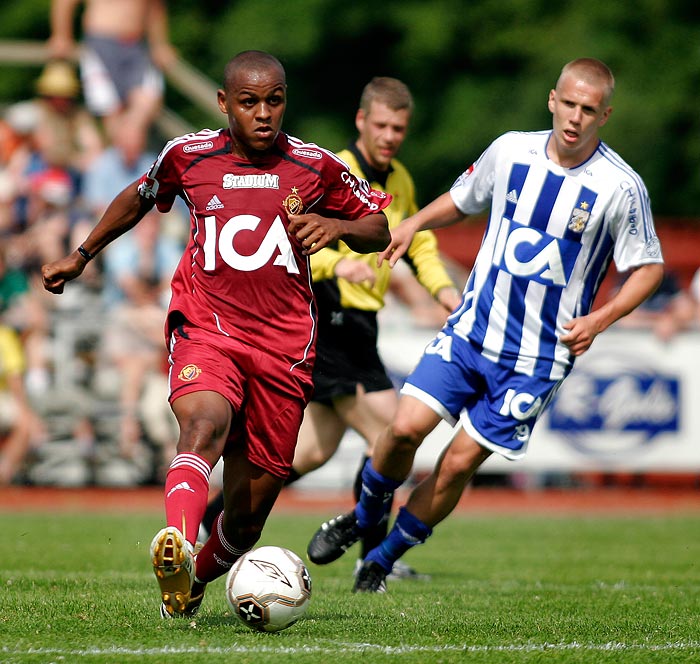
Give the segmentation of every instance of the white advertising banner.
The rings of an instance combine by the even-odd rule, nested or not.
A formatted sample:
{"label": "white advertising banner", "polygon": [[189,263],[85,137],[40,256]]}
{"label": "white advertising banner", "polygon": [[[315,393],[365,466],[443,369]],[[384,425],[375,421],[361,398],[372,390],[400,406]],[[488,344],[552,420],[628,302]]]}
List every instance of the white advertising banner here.
{"label": "white advertising banner", "polygon": [[[683,333],[667,343],[661,342],[650,331],[613,327],[598,337],[589,351],[579,359],[554,400],[533,431],[527,455],[521,461],[509,461],[495,454],[485,463],[480,473],[665,472],[700,473],[700,332]],[[380,324],[380,351],[387,367],[398,384],[410,372],[434,334],[433,330],[417,330],[405,325]],[[335,457],[325,466],[302,480],[305,485],[351,485],[365,447],[364,442],[355,432],[348,432]],[[416,457],[415,470],[422,471],[431,469],[440,451],[448,442],[452,432],[443,422],[424,442]]]}
{"label": "white advertising banner", "polygon": [[[666,343],[660,341],[648,330],[611,328],[596,339],[591,349],[577,361],[574,369],[533,431],[526,458],[513,462],[494,455],[483,467],[483,472],[552,472],[591,471],[614,472],[700,472],[700,332],[685,333]],[[441,426],[424,442],[416,462],[418,468],[429,467],[450,436],[449,427]],[[396,337],[383,352],[387,365],[400,372],[397,358],[413,355],[416,340],[400,342]],[[402,354],[396,351],[403,346],[406,352]]]}

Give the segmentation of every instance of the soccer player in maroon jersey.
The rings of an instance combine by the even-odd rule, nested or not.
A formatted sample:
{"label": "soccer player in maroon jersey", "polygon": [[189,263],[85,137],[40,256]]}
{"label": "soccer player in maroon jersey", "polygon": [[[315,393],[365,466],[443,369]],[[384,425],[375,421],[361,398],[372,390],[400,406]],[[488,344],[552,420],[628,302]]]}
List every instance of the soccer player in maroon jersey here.
{"label": "soccer player in maroon jersey", "polygon": [[[351,174],[345,163],[326,150],[283,133],[280,129],[286,104],[286,76],[280,61],[263,51],[246,51],[233,58],[224,69],[224,88],[218,91],[219,109],[228,116],[228,128],[185,135],[168,142],[147,174],[119,194],[77,251],[42,268],[44,287],[60,294],[66,282],[79,276],[87,264],[100,250],[135,225],[154,204],[164,213],[180,195],[190,210],[191,232],[188,244],[172,280],[172,297],[165,327],[170,356],[170,404],[181,428],[176,452],[165,481],[166,527],[157,533],[151,544],[151,558],[162,595],[161,616],[193,615],[200,606],[206,584],[225,573],[242,554],[254,546],[290,470],[303,411],[311,395],[316,326],[308,256],[341,239],[358,252],[381,251],[390,241],[384,209],[392,199]],[[194,544],[207,502],[210,471],[223,455],[225,508],[201,552],[194,558]]]}

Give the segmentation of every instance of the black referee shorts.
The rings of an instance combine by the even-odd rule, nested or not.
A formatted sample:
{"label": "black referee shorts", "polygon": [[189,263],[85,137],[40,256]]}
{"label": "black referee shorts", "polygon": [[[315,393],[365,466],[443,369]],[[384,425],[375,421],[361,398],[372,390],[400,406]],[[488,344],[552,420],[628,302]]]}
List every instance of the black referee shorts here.
{"label": "black referee shorts", "polygon": [[358,383],[368,392],[382,391],[393,388],[393,384],[380,358],[377,347],[378,331],[376,312],[356,309],[340,309],[319,320],[316,361],[313,374],[314,386],[313,400],[330,406],[333,398],[355,395]]}

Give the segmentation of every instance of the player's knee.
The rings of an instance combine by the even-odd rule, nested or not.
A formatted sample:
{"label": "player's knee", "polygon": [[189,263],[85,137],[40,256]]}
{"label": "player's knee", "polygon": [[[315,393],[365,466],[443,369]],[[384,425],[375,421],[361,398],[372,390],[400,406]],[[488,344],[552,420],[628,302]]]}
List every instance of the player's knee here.
{"label": "player's knee", "polygon": [[222,453],[225,440],[224,430],[225,424],[205,415],[195,415],[185,420],[180,420],[180,433],[177,447],[178,453],[193,451],[202,456],[218,459]]}
{"label": "player's knee", "polygon": [[441,462],[441,475],[446,476],[453,477],[455,481],[462,480],[467,481],[490,454],[490,452],[471,439],[467,440],[457,438],[447,449]]}
{"label": "player's knee", "polygon": [[414,450],[420,446],[426,434],[408,418],[396,418],[392,423],[387,430],[387,434],[392,446],[396,448],[402,448]]}
{"label": "player's knee", "polygon": [[327,451],[316,447],[315,449],[306,451],[298,460],[295,456],[294,466],[305,474],[317,469],[326,463],[332,455],[332,451]]}

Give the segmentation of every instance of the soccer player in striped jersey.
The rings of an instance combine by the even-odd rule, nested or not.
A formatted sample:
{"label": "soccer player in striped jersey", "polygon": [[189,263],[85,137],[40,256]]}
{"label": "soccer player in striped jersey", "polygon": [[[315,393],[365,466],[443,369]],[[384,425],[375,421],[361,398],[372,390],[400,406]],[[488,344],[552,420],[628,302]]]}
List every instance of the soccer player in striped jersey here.
{"label": "soccer player in striped jersey", "polygon": [[[280,131],[286,103],[286,75],[280,62],[268,53],[246,50],[226,64],[223,89],[218,91],[218,106],[228,119],[228,129],[205,130],[170,140],[145,175],[116,196],[82,246],[68,256],[42,268],[44,285],[50,292],[61,293],[66,282],[80,275],[88,261],[109,243],[138,223],[153,206],[166,213],[178,195],[188,204],[191,224],[189,241],[172,280],[172,297],[166,322],[166,338],[170,352],[169,399],[180,428],[176,455],[168,470],[165,485],[166,526],[151,541],[151,559],[162,595],[161,616],[192,615],[199,607],[207,583],[226,573],[233,563],[258,541],[266,520],[291,469],[298,432],[311,393],[317,324],[309,261],[312,254],[341,239],[358,251],[374,252],[383,249],[391,239],[383,210],[392,198],[352,175],[346,164],[331,153]],[[224,460],[223,483],[225,508],[195,562],[194,546],[208,497],[210,472],[221,456]]]}
{"label": "soccer player in striped jersey", "polygon": [[[496,139],[446,192],[392,231],[392,243],[379,257],[394,266],[416,231],[447,226],[490,207],[487,229],[460,303],[405,382],[396,416],[377,442],[372,459],[364,466],[362,498],[354,511],[324,523],[311,540],[308,551],[311,560],[324,565],[340,556],[365,530],[384,517],[386,503],[409,474],[417,448],[442,419],[459,426],[457,434],[439,460],[432,474],[414,489],[384,542],[368,553],[353,590],[364,592],[384,591],[386,577],[393,564],[407,549],[426,540],[433,528],[452,511],[473,473],[494,452],[513,460],[524,456],[535,424],[578,357],[588,349],[597,335],[642,303],[658,287],[663,275],[663,260],[652,217],[647,191],[639,175],[599,137],[599,129],[610,119],[614,77],[604,62],[584,57],[565,65],[547,102],[554,121],[552,131],[507,133]],[[631,272],[621,289],[606,303],[593,311],[594,297],[612,260],[620,272]]]}

